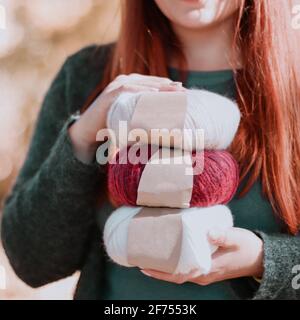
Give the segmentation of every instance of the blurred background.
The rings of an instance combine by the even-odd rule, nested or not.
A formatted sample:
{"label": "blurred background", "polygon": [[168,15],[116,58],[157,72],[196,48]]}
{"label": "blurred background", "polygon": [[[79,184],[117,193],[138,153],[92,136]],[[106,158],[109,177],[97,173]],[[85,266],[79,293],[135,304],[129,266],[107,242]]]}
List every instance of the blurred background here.
{"label": "blurred background", "polygon": [[[96,43],[100,44],[114,41],[118,33],[120,22],[120,0],[0,0],[0,217],[1,215],[1,206],[13,183],[18,171],[24,160],[36,118],[44,96],[53,78],[60,68],[67,56],[87,45]],[[71,299],[74,290],[78,275],[37,290],[30,289],[18,279],[10,268],[0,243],[0,300],[7,299]],[[292,0],[297,7],[294,14],[299,13],[299,18],[294,21],[300,35],[300,0]],[[7,283],[5,291],[3,280]]]}
{"label": "blurred background", "polygon": [[[0,0],[0,217],[4,198],[8,193],[13,183],[17,173],[24,159],[34,124],[45,93],[49,86],[51,81],[63,63],[67,56],[87,45],[97,43],[97,44],[110,42],[116,39],[119,28],[119,10],[120,0]],[[71,299],[78,275],[37,290],[32,290],[18,280],[11,269],[0,245],[0,282],[5,271],[6,277],[6,289],[0,288],[0,300],[9,299]]]}

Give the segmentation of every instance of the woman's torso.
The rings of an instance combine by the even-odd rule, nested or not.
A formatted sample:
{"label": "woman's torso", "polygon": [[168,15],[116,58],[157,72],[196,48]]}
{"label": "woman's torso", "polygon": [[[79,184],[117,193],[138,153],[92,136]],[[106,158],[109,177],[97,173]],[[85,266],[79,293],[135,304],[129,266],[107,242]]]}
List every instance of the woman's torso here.
{"label": "woman's torso", "polygon": [[[136,268],[127,268],[119,266],[111,261],[106,255],[102,240],[102,234],[103,226],[107,218],[114,209],[107,201],[100,209],[97,216],[98,224],[98,228],[95,232],[95,236],[84,266],[82,269],[80,280],[74,298],[81,299],[174,299],[194,299],[198,300],[217,299],[225,300],[232,299],[250,298],[258,285],[253,279],[247,278],[225,281],[206,286],[200,286],[195,284],[187,283],[180,285],[164,282],[150,278],[144,275]],[[230,208],[234,217],[234,223],[235,227],[245,228],[253,231],[258,230],[270,233],[280,231],[281,225],[274,215],[270,204],[262,195],[262,191],[260,182],[256,182],[247,195],[240,199],[236,196],[228,205]],[[214,72],[189,72],[185,86],[189,88],[201,88],[234,98],[235,94],[235,87],[233,75],[232,71],[218,71]],[[174,80],[178,80],[178,73],[175,69],[170,69],[170,77]]]}

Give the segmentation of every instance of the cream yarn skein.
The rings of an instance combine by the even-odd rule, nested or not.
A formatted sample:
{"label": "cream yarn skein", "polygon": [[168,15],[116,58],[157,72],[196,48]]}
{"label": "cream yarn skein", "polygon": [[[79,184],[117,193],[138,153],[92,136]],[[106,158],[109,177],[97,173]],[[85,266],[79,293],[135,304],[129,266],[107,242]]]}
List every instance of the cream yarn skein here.
{"label": "cream yarn skein", "polygon": [[[205,208],[192,208],[180,210],[180,215],[182,227],[181,246],[179,254],[179,259],[174,274],[178,274],[187,275],[191,273],[196,276],[209,273],[211,266],[211,256],[218,248],[211,245],[207,238],[207,232],[213,228],[226,229],[233,226],[233,218],[231,212],[228,207],[221,205]],[[113,212],[106,222],[104,230],[104,244],[108,255],[117,264],[128,267],[143,267],[138,265],[130,265],[128,261],[128,232],[129,226],[133,218],[140,213],[143,207],[124,207],[119,208]],[[156,243],[163,243],[164,235],[160,234],[154,234]],[[170,217],[175,213],[174,209],[168,209],[167,212]],[[149,239],[143,239],[137,238],[133,240],[139,243]],[[157,208],[150,208],[154,213]],[[150,220],[149,229],[153,220]],[[156,217],[159,223],[160,217]],[[156,251],[155,254],[160,255]]]}
{"label": "cream yarn skein", "polygon": [[[203,90],[192,89],[186,91],[187,99],[187,107],[184,122],[184,129],[192,135],[187,136],[183,136],[183,146],[175,143],[174,147],[188,151],[208,149],[220,150],[227,149],[231,144],[239,126],[241,115],[237,104],[233,101],[225,97],[218,94]],[[115,131],[117,139],[119,138],[119,127],[120,121],[126,121],[129,125],[133,117],[138,101],[144,93],[123,93],[114,101],[109,110],[107,120],[107,127]],[[202,129],[204,133],[204,146],[198,147],[195,143],[197,129]],[[121,141],[118,139],[119,149],[136,142]],[[140,141],[144,143],[154,143],[151,141]],[[163,112],[163,104],[162,102],[160,112]],[[164,147],[169,147],[169,145],[160,145]]]}

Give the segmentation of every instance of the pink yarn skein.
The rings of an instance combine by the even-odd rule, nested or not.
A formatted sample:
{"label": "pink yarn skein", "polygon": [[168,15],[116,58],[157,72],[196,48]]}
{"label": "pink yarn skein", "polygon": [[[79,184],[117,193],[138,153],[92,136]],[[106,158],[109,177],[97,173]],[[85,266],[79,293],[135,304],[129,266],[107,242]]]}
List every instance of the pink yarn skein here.
{"label": "pink yarn skein", "polygon": [[[234,196],[239,183],[239,173],[237,163],[231,154],[226,151],[205,150],[200,152],[193,152],[194,161],[197,163],[197,158],[202,157],[204,152],[204,169],[202,173],[193,176],[193,185],[192,198],[190,203],[190,207],[207,207],[222,204],[227,204]],[[125,205],[128,206],[136,206],[137,194],[140,179],[144,169],[146,161],[129,161],[127,149],[122,149],[116,156],[116,160],[114,164],[109,164],[108,169],[108,189],[111,201],[117,207]],[[150,159],[153,153],[153,149],[146,145],[141,147],[141,152],[143,148],[148,148],[148,155],[146,160]],[[127,164],[122,164],[123,160],[127,160]]]}

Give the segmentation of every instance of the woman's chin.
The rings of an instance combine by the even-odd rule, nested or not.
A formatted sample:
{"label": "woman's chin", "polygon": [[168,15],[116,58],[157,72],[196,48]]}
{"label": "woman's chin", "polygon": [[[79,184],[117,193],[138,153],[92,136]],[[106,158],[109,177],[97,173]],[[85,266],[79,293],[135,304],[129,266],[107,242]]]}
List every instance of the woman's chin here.
{"label": "woman's chin", "polygon": [[214,18],[207,15],[198,14],[198,15],[195,13],[189,13],[188,16],[183,17],[182,19],[178,19],[178,21],[174,21],[176,24],[182,27],[189,29],[196,29],[194,30],[205,28],[210,26],[214,24]]}

